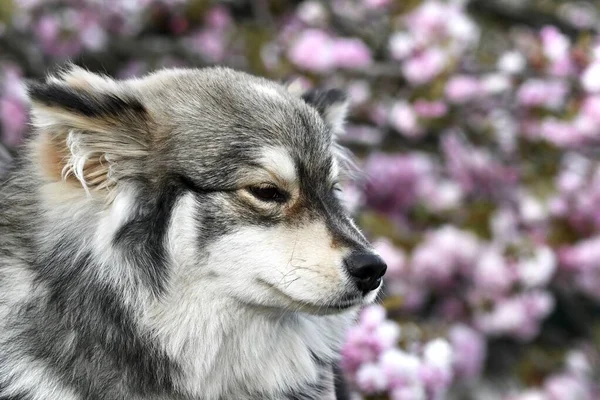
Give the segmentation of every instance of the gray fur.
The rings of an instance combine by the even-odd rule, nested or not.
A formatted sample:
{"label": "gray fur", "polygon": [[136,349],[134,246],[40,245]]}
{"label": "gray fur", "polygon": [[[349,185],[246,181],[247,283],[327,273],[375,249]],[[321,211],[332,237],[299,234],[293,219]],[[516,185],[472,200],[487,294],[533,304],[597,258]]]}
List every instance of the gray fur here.
{"label": "gray fur", "polygon": [[[335,194],[336,146],[333,135],[341,123],[326,108],[345,98],[335,95],[330,105],[321,98],[317,108],[278,84],[229,69],[165,70],[137,80],[117,81],[71,67],[58,76],[30,87],[34,133],[0,186],[0,400],[143,399],[321,399],[332,394],[332,373],[345,329],[360,305],[375,298],[377,290],[365,296],[352,285],[341,260],[353,251],[373,251],[355,227]],[[271,157],[296,181],[288,183],[287,204],[260,201],[252,196],[265,159]],[[289,158],[293,168],[284,169]]]}

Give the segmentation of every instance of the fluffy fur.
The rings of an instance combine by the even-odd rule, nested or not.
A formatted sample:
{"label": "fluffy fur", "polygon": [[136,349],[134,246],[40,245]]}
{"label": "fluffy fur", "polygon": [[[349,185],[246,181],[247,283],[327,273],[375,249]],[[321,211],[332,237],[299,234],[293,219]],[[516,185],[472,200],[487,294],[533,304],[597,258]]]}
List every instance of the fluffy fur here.
{"label": "fluffy fur", "polygon": [[341,130],[347,101],[340,91],[322,91],[298,95],[275,83],[228,69],[164,70],[136,80],[116,81],[72,66],[59,75],[29,87],[34,133],[0,187],[0,400],[159,399],[333,399],[334,368],[345,329],[360,305],[373,300],[378,290],[362,293],[347,271],[346,260],[352,252],[372,252],[371,247],[351,221],[335,193],[339,172],[335,134]]}

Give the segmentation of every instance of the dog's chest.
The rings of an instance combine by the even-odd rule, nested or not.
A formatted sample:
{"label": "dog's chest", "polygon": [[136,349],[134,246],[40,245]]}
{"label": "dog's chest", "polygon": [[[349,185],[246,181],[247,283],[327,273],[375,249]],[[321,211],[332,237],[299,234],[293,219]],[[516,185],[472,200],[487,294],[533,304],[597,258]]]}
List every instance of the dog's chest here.
{"label": "dog's chest", "polygon": [[320,316],[297,316],[276,319],[254,315],[247,315],[223,331],[218,329],[225,327],[221,324],[212,328],[208,326],[201,328],[204,334],[188,337],[176,356],[182,367],[182,372],[177,382],[180,389],[192,396],[206,400],[263,398],[276,400],[293,399],[321,399],[331,388],[331,365],[337,358],[345,329],[352,315]]}

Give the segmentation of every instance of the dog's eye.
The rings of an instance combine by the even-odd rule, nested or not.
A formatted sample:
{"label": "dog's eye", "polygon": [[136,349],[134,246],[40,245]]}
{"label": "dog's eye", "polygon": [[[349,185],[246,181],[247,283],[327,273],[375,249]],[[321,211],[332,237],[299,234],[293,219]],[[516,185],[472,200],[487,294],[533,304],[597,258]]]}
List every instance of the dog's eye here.
{"label": "dog's eye", "polygon": [[337,182],[332,185],[331,190],[335,192],[342,192],[343,190],[339,182]]}
{"label": "dog's eye", "polygon": [[268,202],[272,202],[283,203],[287,201],[287,197],[286,193],[282,191],[275,186],[269,185],[264,186],[255,186],[248,189],[253,196],[262,201]]}

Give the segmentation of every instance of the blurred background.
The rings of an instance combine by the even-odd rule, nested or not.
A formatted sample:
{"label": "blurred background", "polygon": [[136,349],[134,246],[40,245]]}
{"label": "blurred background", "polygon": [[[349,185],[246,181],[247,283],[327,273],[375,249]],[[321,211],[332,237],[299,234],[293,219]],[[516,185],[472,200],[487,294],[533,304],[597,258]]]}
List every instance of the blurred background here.
{"label": "blurred background", "polygon": [[89,69],[121,78],[137,76],[160,67],[226,65],[282,81],[297,79],[305,87],[345,87],[351,98],[351,116],[341,141],[355,153],[362,173],[345,185],[348,204],[389,265],[382,305],[368,307],[348,334],[341,363],[357,395],[371,399],[419,400],[424,399],[600,400],[600,34],[600,6],[594,1],[522,0],[395,0],[272,1],[126,0],[0,0],[0,171],[5,167],[28,133],[28,105],[22,81],[40,78],[70,60]]}

